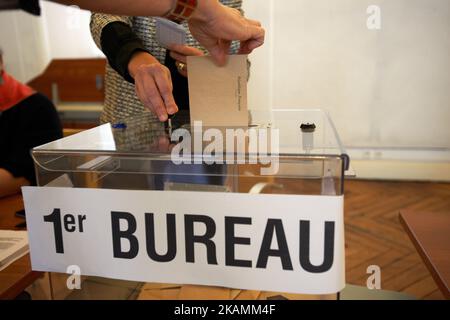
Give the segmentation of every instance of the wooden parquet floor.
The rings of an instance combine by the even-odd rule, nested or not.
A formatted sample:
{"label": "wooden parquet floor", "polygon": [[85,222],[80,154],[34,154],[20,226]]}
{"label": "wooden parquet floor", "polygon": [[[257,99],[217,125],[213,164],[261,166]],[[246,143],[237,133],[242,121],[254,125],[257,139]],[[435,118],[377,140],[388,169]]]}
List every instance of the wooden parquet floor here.
{"label": "wooden parquet floor", "polygon": [[450,213],[450,183],[395,182],[375,181],[347,180],[345,184],[346,279],[347,283],[365,286],[368,275],[365,271],[369,265],[378,265],[381,269],[381,289],[407,293],[419,299],[444,299],[443,295],[439,291],[428,270],[422,261],[400,223],[398,215],[400,211],[404,209],[427,212],[442,211]]}

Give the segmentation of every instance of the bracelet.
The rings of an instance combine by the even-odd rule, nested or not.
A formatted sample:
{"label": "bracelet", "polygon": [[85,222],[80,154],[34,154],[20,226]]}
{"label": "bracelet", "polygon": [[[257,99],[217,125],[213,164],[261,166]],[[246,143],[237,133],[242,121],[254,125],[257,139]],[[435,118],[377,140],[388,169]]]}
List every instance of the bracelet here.
{"label": "bracelet", "polygon": [[176,0],[176,4],[175,7],[164,17],[166,18],[177,23],[181,23],[184,21],[189,19],[192,15],[197,7],[198,3],[198,0]]}

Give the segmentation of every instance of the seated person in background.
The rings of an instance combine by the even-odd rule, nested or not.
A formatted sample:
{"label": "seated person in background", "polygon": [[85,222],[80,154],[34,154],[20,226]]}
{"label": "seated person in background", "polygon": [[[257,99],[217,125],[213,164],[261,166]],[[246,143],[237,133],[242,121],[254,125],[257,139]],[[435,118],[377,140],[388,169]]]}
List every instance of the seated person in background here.
{"label": "seated person in background", "polygon": [[[156,37],[155,17],[135,17],[121,16],[93,13],[91,17],[91,34],[96,44],[104,53],[108,60],[105,79],[105,101],[100,120],[103,123],[116,121],[140,114],[146,109],[152,111],[155,120],[166,121],[169,115],[181,111],[176,117],[176,121],[180,121],[189,122],[188,110],[189,105],[186,56],[203,55],[207,51],[192,37],[186,21],[182,25],[186,30],[187,46],[174,46],[168,51],[157,42]],[[234,9],[241,11],[242,0],[220,0],[222,4]],[[230,54],[245,53],[245,48],[241,51],[239,42],[232,42]],[[173,99],[171,93],[173,89]]]}
{"label": "seated person in background", "polygon": [[51,101],[41,94],[36,92],[31,88],[21,83],[5,72],[3,60],[3,53],[0,48],[0,197],[2,197],[20,192],[22,186],[36,184],[33,160],[30,153],[32,148],[60,138],[62,137],[62,127],[56,110]]}

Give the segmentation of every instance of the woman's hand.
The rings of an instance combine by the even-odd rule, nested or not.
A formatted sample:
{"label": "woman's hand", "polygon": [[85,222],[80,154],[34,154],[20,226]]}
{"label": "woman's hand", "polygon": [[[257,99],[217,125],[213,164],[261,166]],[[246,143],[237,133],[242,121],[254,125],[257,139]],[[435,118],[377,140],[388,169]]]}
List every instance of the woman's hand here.
{"label": "woman's hand", "polygon": [[260,22],[243,17],[238,10],[225,6],[214,0],[199,1],[198,7],[188,22],[191,33],[209,52],[218,65],[225,65],[232,40],[237,40],[241,41],[241,48],[240,53],[244,54],[248,54],[264,43],[265,31],[261,26]]}
{"label": "woman's hand", "polygon": [[172,92],[173,88],[172,81],[169,69],[163,65],[155,58],[147,52],[139,51],[133,55],[128,65],[128,70],[130,75],[134,80],[136,93],[143,105],[156,115],[161,122],[166,121],[169,115],[175,114],[178,110]]}
{"label": "woman's hand", "polygon": [[172,45],[168,47],[170,51],[170,56],[176,61],[176,65],[179,72],[179,73],[185,77],[187,77],[187,56],[203,56],[204,54],[201,50],[196,48],[182,45]]}

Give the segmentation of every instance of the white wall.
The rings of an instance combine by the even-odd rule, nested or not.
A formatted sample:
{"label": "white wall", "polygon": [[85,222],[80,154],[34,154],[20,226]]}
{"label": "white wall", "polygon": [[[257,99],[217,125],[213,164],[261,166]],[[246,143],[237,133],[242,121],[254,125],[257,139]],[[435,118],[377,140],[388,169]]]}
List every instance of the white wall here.
{"label": "white wall", "polygon": [[[450,148],[450,0],[281,0],[245,0],[246,14],[262,20],[267,30],[267,45],[252,56],[253,67],[249,93],[250,106],[254,109],[275,108],[318,107],[329,111],[345,144],[349,147],[407,148]],[[366,23],[369,16],[365,11],[372,3],[381,7],[381,30],[368,30]]]}
{"label": "white wall", "polygon": [[42,14],[40,18],[18,10],[0,12],[0,46],[4,51],[4,58],[8,72],[22,82],[27,82],[41,73],[52,59],[59,58],[86,58],[103,56],[91,38],[89,29],[90,13],[76,8],[63,6],[43,0],[41,4]]}
{"label": "white wall", "polygon": [[28,81],[43,71],[50,60],[50,56],[45,36],[46,31],[44,21],[37,17],[32,16],[26,13],[17,11],[2,11],[0,14],[0,45],[4,52],[4,60],[7,71],[19,80],[24,82]]}
{"label": "white wall", "polygon": [[51,58],[87,58],[103,56],[102,52],[97,48],[91,37],[89,28],[90,12],[78,9],[77,7],[69,7],[46,1],[41,2],[42,12],[42,18],[45,22],[47,39]]}

